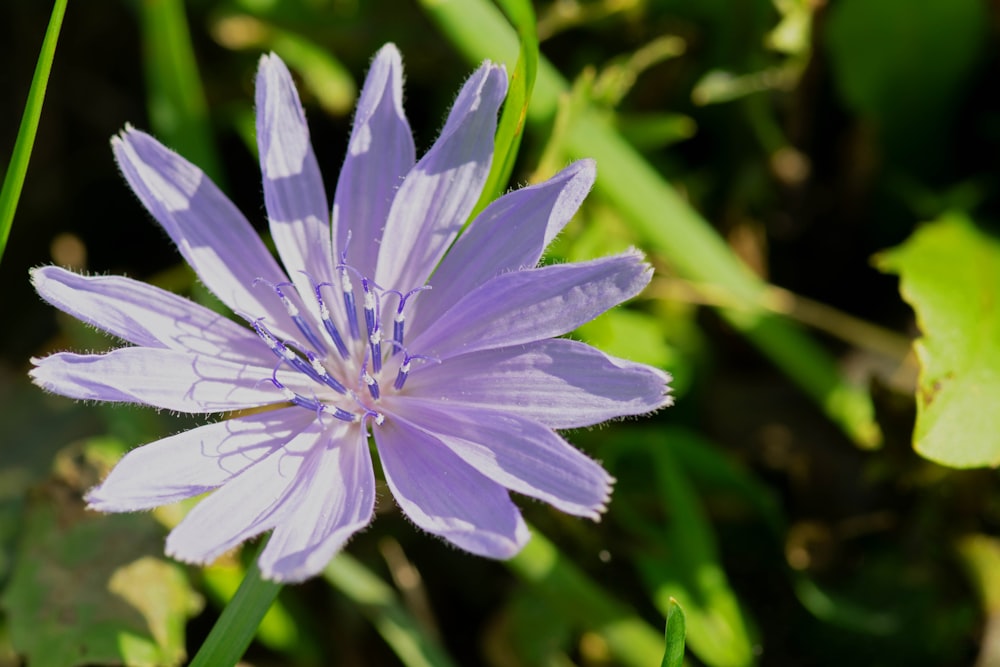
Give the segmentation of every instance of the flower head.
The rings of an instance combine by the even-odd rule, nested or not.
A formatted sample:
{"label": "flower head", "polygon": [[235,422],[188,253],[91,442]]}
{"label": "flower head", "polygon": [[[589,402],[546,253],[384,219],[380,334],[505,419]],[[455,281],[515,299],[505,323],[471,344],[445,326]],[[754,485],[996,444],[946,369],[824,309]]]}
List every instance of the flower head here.
{"label": "flower head", "polygon": [[133,345],[100,355],[58,353],[36,360],[31,376],[41,387],[73,398],[144,404],[189,413],[235,412],[235,416],[144,445],[128,453],[87,498],[93,509],[115,513],[153,508],[212,490],[167,537],[167,552],[180,560],[204,564],[254,535],[274,530],[259,562],[265,578],[298,582],[318,573],[353,534],[371,522],[375,500],[375,482],[368,441],[372,435],[388,485],[400,508],[417,526],[477,555],[510,558],[525,544],[529,534],[509,490],[540,499],[569,514],[597,518],[608,500],[612,479],[604,469],[553,432],[658,409],[670,403],[665,372],[608,356],[580,342],[557,338],[642,290],[651,272],[637,251],[589,262],[537,267],[542,251],[576,211],[596,177],[592,161],[575,162],[548,181],[498,198],[459,236],[489,172],[497,114],[507,89],[504,68],[485,62],[465,83],[435,144],[418,162],[402,103],[402,64],[395,46],[386,45],[375,57],[360,97],[331,212],[290,72],[276,55],[262,57],[257,78],[257,137],[267,213],[280,264],[272,257],[243,215],[198,168],[131,126],[112,140],[115,157],[128,183],[203,282],[247,327],[152,285],[116,276],[83,276],[50,266],[32,272],[40,296],[68,313]]}

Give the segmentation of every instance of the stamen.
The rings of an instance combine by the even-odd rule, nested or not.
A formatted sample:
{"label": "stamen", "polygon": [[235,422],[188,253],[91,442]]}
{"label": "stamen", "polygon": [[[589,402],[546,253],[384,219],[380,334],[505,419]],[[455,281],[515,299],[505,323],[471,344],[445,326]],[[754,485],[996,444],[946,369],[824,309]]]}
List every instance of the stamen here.
{"label": "stamen", "polygon": [[426,361],[436,363],[440,363],[439,359],[419,354],[411,355],[405,351],[405,349],[397,345],[395,351],[404,351],[404,359],[398,370],[393,386],[397,391],[402,389],[408,377],[411,367],[411,361],[416,360]]}
{"label": "stamen", "polygon": [[274,386],[279,389],[287,400],[297,406],[305,408],[320,414],[327,414],[335,418],[349,423],[357,421],[357,416],[339,407],[331,407],[320,401],[302,396],[287,387],[277,379],[275,375],[270,379]]}
{"label": "stamen", "polygon": [[394,383],[394,387],[397,391],[402,389],[408,376],[410,369],[410,363],[411,359],[407,356],[404,356],[404,361],[400,366]]}
{"label": "stamen", "polygon": [[[404,341],[405,317],[404,310],[407,300],[415,294],[422,291],[431,289],[431,285],[426,285],[413,289],[404,294],[397,290],[389,290],[385,293],[395,294],[399,299],[399,301],[393,323],[393,340],[401,346]],[[390,355],[394,355],[400,352],[401,347],[396,346]]]}
{"label": "stamen", "polygon": [[356,304],[353,292],[353,287],[347,270],[343,267],[341,281],[345,308],[352,338],[356,340],[360,339],[360,332],[356,310]]}
{"label": "stamen", "polygon": [[[400,309],[395,315],[393,323],[393,340],[401,344],[403,343],[405,320],[405,316]],[[394,348],[393,354],[399,353],[399,348]]]}
{"label": "stamen", "polygon": [[282,291],[282,287],[294,287],[293,283],[285,283],[273,284],[261,278],[257,278],[253,282],[254,285],[261,283],[265,284],[271,287],[282,302],[285,307],[288,314],[298,328],[316,351],[323,355],[327,354],[327,348],[321,340],[315,333],[306,319],[302,317],[298,308],[290,298]]}
{"label": "stamen", "polygon": [[364,369],[363,368],[361,379],[366,384],[373,399],[378,400],[380,397],[380,389],[377,380]]}
{"label": "stamen", "polygon": [[291,348],[278,339],[258,320],[251,324],[255,330],[278,358],[287,363],[293,368],[306,375],[318,383],[327,384],[311,365],[309,364]]}
{"label": "stamen", "polygon": [[321,283],[315,286],[316,297],[319,307],[321,318],[325,328],[333,341],[338,351],[344,359],[349,358],[349,352],[341,335],[332,320],[331,314],[321,296],[321,286],[333,286],[328,283]]}
{"label": "stamen", "polygon": [[337,380],[331,376],[327,370],[322,364],[318,357],[307,351],[307,356],[314,371],[318,374],[320,378],[325,384],[341,394],[348,394],[347,389]]}
{"label": "stamen", "polygon": [[377,310],[377,302],[367,279],[363,279],[362,283],[364,291],[364,310],[366,325],[366,330],[368,337],[370,347],[373,370],[377,373],[381,371],[382,362],[381,345],[381,328],[378,320],[379,316]]}

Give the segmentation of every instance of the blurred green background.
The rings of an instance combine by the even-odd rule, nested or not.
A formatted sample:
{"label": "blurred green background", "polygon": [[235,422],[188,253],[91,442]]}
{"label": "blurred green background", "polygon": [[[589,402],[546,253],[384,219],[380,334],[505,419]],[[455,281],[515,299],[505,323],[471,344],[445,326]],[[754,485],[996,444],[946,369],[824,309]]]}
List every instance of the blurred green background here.
{"label": "blurred green background", "polygon": [[[600,180],[581,212],[549,251],[551,261],[588,259],[635,245],[647,252],[658,273],[644,295],[574,334],[615,354],[663,367],[674,374],[677,405],[654,416],[569,433],[571,441],[605,463],[619,481],[608,513],[597,525],[521,501],[538,534],[523,554],[507,565],[467,556],[411,528],[382,488],[377,520],[318,580],[285,589],[244,660],[251,665],[659,665],[667,601],[674,596],[686,611],[690,665],[1000,665],[1000,490],[997,483],[1000,356],[1000,250],[998,7],[983,0],[548,0],[533,4],[543,57],[511,186],[544,179],[575,157],[596,157]],[[295,72],[329,193],[349,134],[354,97],[373,53],[387,40],[400,46],[406,70],[406,108],[420,151],[430,147],[461,82],[483,56],[515,65],[517,39],[502,13],[486,0],[70,0],[34,150],[0,276],[0,665],[180,664],[197,650],[240,579],[254,548],[202,570],[174,565],[162,556],[162,537],[184,508],[104,518],[84,511],[79,497],[127,449],[197,423],[193,419],[141,409],[79,404],[43,393],[26,381],[30,357],[58,349],[97,350],[115,345],[41,303],[29,285],[27,268],[52,262],[94,273],[128,274],[203,300],[204,291],[116,172],[107,140],[127,122],[148,130],[209,172],[260,230],[266,225],[253,142],[252,83],[259,55],[274,49]],[[7,164],[51,6],[36,0],[6,0],[0,7],[0,164]],[[918,327],[915,306],[925,335],[936,322],[959,332],[917,359],[910,348]],[[920,309],[939,287],[947,307]]]}

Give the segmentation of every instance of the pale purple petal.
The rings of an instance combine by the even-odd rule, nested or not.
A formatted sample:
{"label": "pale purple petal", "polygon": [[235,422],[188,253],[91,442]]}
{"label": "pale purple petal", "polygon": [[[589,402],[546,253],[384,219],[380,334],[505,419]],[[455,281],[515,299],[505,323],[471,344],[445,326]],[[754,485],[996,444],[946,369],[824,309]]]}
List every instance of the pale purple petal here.
{"label": "pale purple petal", "polygon": [[418,399],[393,401],[392,413],[398,419],[406,419],[426,434],[437,438],[463,460],[488,478],[509,489],[544,501],[569,514],[598,519],[609,499],[613,479],[601,466],[573,447],[550,429],[536,422],[503,412],[460,406],[446,406]]}
{"label": "pale purple petal", "polygon": [[86,498],[90,509],[106,512],[123,512],[149,509],[199,495],[223,484],[288,441],[314,421],[315,416],[299,408],[285,408],[231,419],[202,426],[141,446],[129,452],[118,462],[104,481],[88,493]]}
{"label": "pale purple petal", "polygon": [[[160,349],[128,347],[99,355],[82,355],[71,353],[58,353],[32,361],[37,365],[30,372],[33,381],[46,390],[75,399],[137,403],[189,413],[206,413],[241,409],[283,402],[284,398],[270,382],[273,369],[220,360],[210,356]],[[303,379],[291,374],[277,376],[292,389],[301,387]]]}
{"label": "pale purple petal", "polygon": [[367,435],[356,424],[332,426],[326,435],[327,439],[300,469],[294,498],[289,500],[297,509],[276,527],[259,561],[264,578],[287,583],[302,581],[319,573],[353,534],[366,526],[373,517],[375,498],[375,480],[367,442]]}
{"label": "pale purple petal", "polygon": [[333,213],[334,242],[338,253],[346,251],[348,262],[363,275],[373,278],[382,234],[393,198],[403,179],[415,163],[415,150],[411,130],[402,107],[403,77],[401,57],[394,45],[388,43],[376,54],[359,97],[351,136],[337,185]]}
{"label": "pale purple petal", "polygon": [[541,422],[550,428],[563,429],[592,425],[621,416],[645,414],[670,404],[669,375],[650,366],[612,357],[586,344],[566,339],[551,339],[519,346],[480,351],[451,358],[440,364],[426,364],[411,372],[406,386],[409,395],[440,402],[442,406],[455,404],[491,408]]}
{"label": "pale purple petal", "polygon": [[312,294],[314,284],[332,281],[334,261],[329,222],[329,210],[321,174],[310,141],[309,129],[292,77],[284,63],[272,54],[261,56],[256,83],[256,130],[265,201],[273,240],[284,265],[301,294]]}
{"label": "pale purple petal", "polygon": [[501,273],[535,267],[544,249],[575,214],[592,186],[597,173],[593,160],[579,160],[545,182],[508,193],[491,203],[457,240],[434,272],[433,289],[420,295],[416,312],[410,323],[415,331],[421,329],[424,322],[432,322],[468,292]]}
{"label": "pale purple petal", "polygon": [[467,81],[453,106],[445,126],[435,144],[407,175],[392,204],[381,243],[375,281],[387,289],[409,290],[423,284],[462,227],[479,197],[488,174],[492,157],[498,109],[506,94],[507,80],[503,67],[485,63]]}
{"label": "pale purple petal", "polygon": [[31,276],[34,287],[46,301],[80,320],[122,339],[140,346],[164,348],[208,355],[224,360],[265,365],[271,362],[270,353],[257,336],[248,329],[194,302],[146,283],[119,276],[83,276],[55,266],[32,269]]}
{"label": "pale purple petal", "polygon": [[492,558],[511,558],[525,545],[530,535],[521,515],[504,488],[487,478],[463,461],[439,440],[399,420],[388,420],[374,432],[386,480],[397,502],[405,513],[418,527],[444,538],[459,547],[475,554]]}
{"label": "pale purple petal", "polygon": [[557,265],[503,274],[492,279],[469,293],[408,344],[413,349],[440,360],[479,350],[522,344],[564,334],[589,321],[606,310],[636,295],[648,284],[652,272],[640,253],[631,251],[621,255],[580,263]]}
{"label": "pale purple petal", "polygon": [[201,170],[145,133],[128,127],[111,141],[116,159],[127,181],[147,209],[171,237],[185,259],[202,281],[218,298],[235,312],[250,318],[265,317],[271,330],[287,338],[296,331],[281,303],[268,288],[253,286],[257,278],[276,284],[289,280],[244,216]]}
{"label": "pale purple petal", "polygon": [[310,464],[308,459],[317,457],[322,445],[329,437],[320,423],[315,419],[306,429],[291,439],[287,445],[274,451],[249,467],[198,504],[167,537],[166,554],[185,562],[206,564],[240,543],[274,527],[287,520],[299,509],[289,498],[294,497],[302,483],[301,470]]}

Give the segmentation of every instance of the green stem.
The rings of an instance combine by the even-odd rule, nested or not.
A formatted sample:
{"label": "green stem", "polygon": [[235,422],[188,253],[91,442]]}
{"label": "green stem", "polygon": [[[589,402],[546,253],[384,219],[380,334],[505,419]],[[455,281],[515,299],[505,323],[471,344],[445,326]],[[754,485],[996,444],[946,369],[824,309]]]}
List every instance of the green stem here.
{"label": "green stem", "polygon": [[253,638],[262,619],[276,598],[282,587],[279,583],[263,580],[260,575],[257,557],[267,543],[264,541],[254,558],[241,585],[225,608],[203,644],[191,662],[189,667],[229,667],[237,664],[242,657]]}

